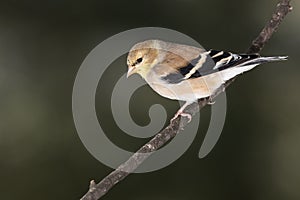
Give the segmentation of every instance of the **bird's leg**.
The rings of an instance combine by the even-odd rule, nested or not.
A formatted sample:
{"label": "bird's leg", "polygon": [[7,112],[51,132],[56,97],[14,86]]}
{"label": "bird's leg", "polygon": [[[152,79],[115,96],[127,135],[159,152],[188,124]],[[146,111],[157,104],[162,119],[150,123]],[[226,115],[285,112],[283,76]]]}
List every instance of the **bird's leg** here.
{"label": "bird's leg", "polygon": [[192,117],[192,115],[188,113],[185,113],[183,112],[186,107],[192,103],[190,102],[186,102],[177,112],[173,118],[171,120],[171,124],[172,122],[172,121],[176,119],[179,115],[185,117],[189,118],[188,119],[188,123],[191,121]]}

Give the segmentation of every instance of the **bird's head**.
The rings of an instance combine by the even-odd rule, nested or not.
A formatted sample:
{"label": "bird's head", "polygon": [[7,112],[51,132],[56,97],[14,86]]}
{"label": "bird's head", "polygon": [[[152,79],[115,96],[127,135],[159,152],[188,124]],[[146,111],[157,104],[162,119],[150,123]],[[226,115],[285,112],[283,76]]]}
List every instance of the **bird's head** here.
{"label": "bird's head", "polygon": [[128,69],[127,76],[128,77],[133,74],[137,73],[141,75],[144,79],[145,78],[150,69],[157,64],[159,51],[158,44],[157,40],[148,40],[137,44],[133,46],[128,55],[127,60]]}

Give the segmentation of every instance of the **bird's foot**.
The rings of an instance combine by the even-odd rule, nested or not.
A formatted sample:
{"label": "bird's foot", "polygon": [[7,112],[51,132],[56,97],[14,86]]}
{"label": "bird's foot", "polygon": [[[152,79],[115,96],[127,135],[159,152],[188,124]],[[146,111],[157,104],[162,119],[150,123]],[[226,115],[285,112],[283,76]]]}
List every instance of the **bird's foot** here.
{"label": "bird's foot", "polygon": [[214,105],[215,103],[215,99],[214,101],[212,97],[209,97],[208,99],[208,103],[206,104],[210,105]]}
{"label": "bird's foot", "polygon": [[188,113],[184,113],[183,111],[179,110],[175,115],[170,121],[172,123],[178,116],[187,117],[188,119],[188,123],[190,123],[192,118],[192,115]]}

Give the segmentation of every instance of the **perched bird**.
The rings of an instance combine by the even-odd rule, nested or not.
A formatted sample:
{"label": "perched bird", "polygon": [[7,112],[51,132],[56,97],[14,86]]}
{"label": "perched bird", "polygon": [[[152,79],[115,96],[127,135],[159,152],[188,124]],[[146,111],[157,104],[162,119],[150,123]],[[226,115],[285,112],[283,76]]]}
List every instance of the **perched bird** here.
{"label": "perched bird", "polygon": [[287,56],[262,57],[257,54],[236,54],[223,51],[211,50],[207,51],[204,49],[186,45],[167,42],[159,40],[146,40],[133,46],[128,55],[127,62],[128,68],[127,77],[133,74],[137,73],[141,75],[154,91],[162,96],[170,99],[184,101],[186,102],[178,111],[172,120],[178,117],[179,115],[187,117],[191,121],[191,115],[183,112],[188,105],[200,99],[209,97],[223,84],[227,81],[243,73],[252,69],[257,65],[273,61],[286,60]]}

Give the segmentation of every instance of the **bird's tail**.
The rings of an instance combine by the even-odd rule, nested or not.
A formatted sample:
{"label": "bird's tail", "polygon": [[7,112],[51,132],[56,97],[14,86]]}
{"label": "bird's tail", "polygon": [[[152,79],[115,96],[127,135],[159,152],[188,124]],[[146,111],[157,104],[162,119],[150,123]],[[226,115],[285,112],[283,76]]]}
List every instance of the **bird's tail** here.
{"label": "bird's tail", "polygon": [[251,65],[251,66],[255,65],[254,66],[265,63],[270,62],[278,61],[287,60],[288,56],[274,56],[272,57],[259,57],[252,59],[246,61],[241,63],[240,64],[235,66],[236,67],[240,67],[247,66]]}
{"label": "bird's tail", "polygon": [[269,62],[285,60],[287,59],[287,56],[283,56],[265,57],[261,57],[258,55],[247,55],[250,56],[250,59],[246,60],[243,61],[222,71],[221,71],[223,78],[224,81],[230,80],[231,79],[238,75],[243,73],[249,71],[254,68],[258,65]]}

